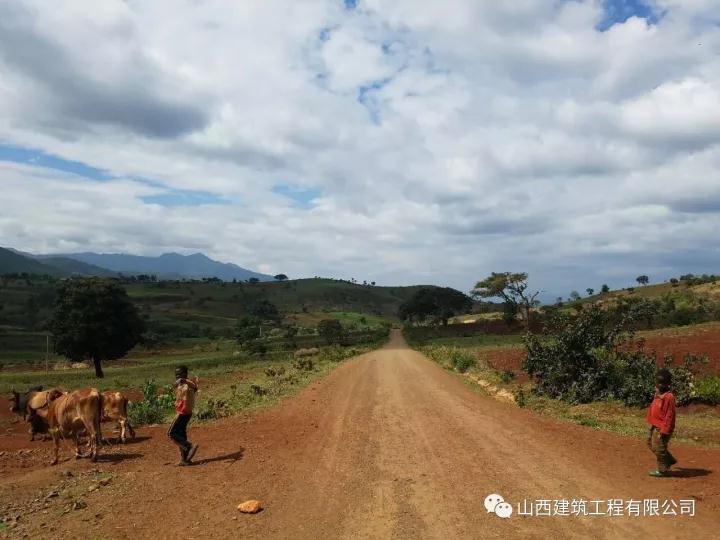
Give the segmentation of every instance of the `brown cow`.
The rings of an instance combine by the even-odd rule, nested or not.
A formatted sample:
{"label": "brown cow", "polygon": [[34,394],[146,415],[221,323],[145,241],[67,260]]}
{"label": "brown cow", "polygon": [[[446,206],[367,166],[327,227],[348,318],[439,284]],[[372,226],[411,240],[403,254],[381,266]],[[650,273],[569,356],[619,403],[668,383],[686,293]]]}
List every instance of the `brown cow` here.
{"label": "brown cow", "polygon": [[23,417],[30,425],[29,432],[31,435],[31,441],[34,441],[35,435],[39,433],[47,434],[47,415],[48,403],[63,394],[59,389],[42,390],[42,386],[30,388],[24,395],[12,390],[11,411]]}
{"label": "brown cow", "polygon": [[[87,388],[63,394],[50,402],[47,413],[48,429],[53,439],[54,445],[54,458],[51,464],[55,466],[58,462],[60,439],[74,438],[76,446],[76,458],[85,457],[90,457],[91,461],[96,461],[98,454],[98,447],[101,441],[101,432],[100,421],[102,414],[102,397],[98,390],[93,388]],[[90,453],[84,454],[80,452],[80,437],[86,435]]]}
{"label": "brown cow", "polygon": [[116,421],[120,429],[120,434],[119,438],[122,443],[125,443],[127,439],[127,432],[131,438],[135,438],[135,432],[128,420],[127,405],[128,407],[128,400],[121,392],[115,392],[107,391],[102,393],[103,409],[102,421]]}

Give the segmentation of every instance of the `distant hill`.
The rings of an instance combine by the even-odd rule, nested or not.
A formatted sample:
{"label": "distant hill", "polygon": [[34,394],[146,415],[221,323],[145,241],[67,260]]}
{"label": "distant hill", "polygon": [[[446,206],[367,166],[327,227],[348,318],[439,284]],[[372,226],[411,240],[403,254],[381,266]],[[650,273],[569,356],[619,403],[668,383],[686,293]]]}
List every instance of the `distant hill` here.
{"label": "distant hill", "polygon": [[[189,255],[183,255],[176,253],[168,253],[155,257],[120,254],[102,254],[85,252],[59,255],[59,257],[78,261],[117,273],[122,273],[126,275],[147,274],[153,274],[162,279],[168,279],[216,277],[224,281],[238,280],[243,281],[253,277],[263,281],[271,281],[274,277],[246,269],[234,264],[218,262],[200,253]],[[41,259],[48,256],[40,256]]]}
{"label": "distant hill", "polygon": [[25,273],[43,275],[49,275],[57,277],[67,275],[64,271],[51,265],[45,264],[39,261],[10,249],[0,248],[0,274]]}
{"label": "distant hill", "polygon": [[119,273],[77,260],[66,257],[54,256],[41,256],[36,258],[44,264],[56,268],[66,274],[72,276],[86,276],[115,277]]}

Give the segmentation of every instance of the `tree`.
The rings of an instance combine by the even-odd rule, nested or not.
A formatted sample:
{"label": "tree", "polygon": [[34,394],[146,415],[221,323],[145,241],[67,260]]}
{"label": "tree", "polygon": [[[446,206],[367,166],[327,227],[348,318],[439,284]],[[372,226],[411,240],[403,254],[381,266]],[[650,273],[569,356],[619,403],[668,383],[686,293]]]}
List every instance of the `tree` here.
{"label": "tree", "polygon": [[576,301],[580,300],[581,296],[580,295],[577,291],[572,291],[569,297],[571,301]]}
{"label": "tree", "polygon": [[529,329],[532,308],[538,304],[537,297],[540,291],[532,293],[528,291],[528,273],[518,273],[504,272],[500,273],[492,272],[490,276],[481,281],[476,284],[472,292],[473,296],[484,298],[491,298],[493,297],[502,298],[509,313],[511,305],[515,305],[522,312],[525,326]]}
{"label": "tree", "polygon": [[679,283],[679,280],[676,278],[672,278],[671,277],[670,282],[672,286],[673,287],[677,287]]}
{"label": "tree", "polygon": [[260,318],[253,316],[245,316],[238,320],[236,332],[236,340],[241,346],[245,346],[254,340],[260,337],[262,321]]}
{"label": "tree", "polygon": [[259,283],[260,279],[256,277],[252,277],[248,279],[247,278],[247,282],[251,284],[255,284]]}
{"label": "tree", "polygon": [[278,281],[284,281],[288,280],[288,276],[284,274],[278,274],[274,276],[274,279]]}
{"label": "tree", "polygon": [[248,305],[247,310],[248,315],[256,317],[263,321],[270,321],[277,324],[282,318],[276,306],[266,299],[260,299]]}
{"label": "tree", "polygon": [[328,345],[337,344],[342,344],[344,336],[343,328],[339,320],[333,319],[324,319],[319,322],[317,327],[319,335],[324,338]]}
{"label": "tree", "polygon": [[69,279],[59,286],[54,314],[49,325],[54,336],[56,352],[74,360],[81,361],[88,359],[93,361],[96,377],[103,378],[102,361],[121,358],[139,342],[145,329],[145,325],[136,308],[129,299],[125,290],[119,284],[98,278]]}
{"label": "tree", "polygon": [[469,311],[472,306],[472,300],[465,294],[452,288],[424,287],[415,292],[411,297],[400,306],[399,311],[400,318],[407,321],[433,319],[447,325],[449,318],[457,314]]}
{"label": "tree", "polygon": [[637,282],[642,285],[647,285],[649,282],[649,277],[646,275],[641,275],[636,278],[636,280]]}
{"label": "tree", "polygon": [[592,288],[587,288],[586,291],[588,295],[588,296],[592,296],[594,293],[594,289]]}
{"label": "tree", "polygon": [[611,291],[609,287],[607,284],[603,284],[601,289],[601,293],[605,294]]}

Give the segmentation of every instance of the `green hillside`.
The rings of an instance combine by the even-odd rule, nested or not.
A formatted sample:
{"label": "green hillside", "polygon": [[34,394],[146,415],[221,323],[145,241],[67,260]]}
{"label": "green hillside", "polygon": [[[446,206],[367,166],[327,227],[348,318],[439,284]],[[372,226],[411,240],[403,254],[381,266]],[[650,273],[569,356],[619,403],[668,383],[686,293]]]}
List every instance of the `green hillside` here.
{"label": "green hillside", "polygon": [[54,267],[66,275],[87,276],[112,277],[117,276],[117,273],[104,268],[66,257],[56,256],[47,256],[40,259],[43,264]]}
{"label": "green hillside", "polygon": [[5,248],[0,248],[0,275],[4,274],[23,273],[43,275],[61,276],[66,274],[64,271],[56,267],[42,263],[30,257],[25,256]]}
{"label": "green hillside", "polygon": [[[207,282],[161,282],[125,283],[125,288],[147,322],[148,329],[166,345],[179,344],[186,345],[209,339],[234,337],[238,318],[246,314],[248,306],[263,298],[275,304],[285,319],[285,323],[299,326],[314,327],[323,318],[339,319],[345,326],[368,327],[395,321],[399,305],[421,286],[401,287],[383,287],[357,284],[327,279],[305,279],[281,282],[241,283]],[[57,281],[35,277],[14,279],[0,276],[0,362],[14,362],[40,358],[45,348],[44,328],[52,313]]]}

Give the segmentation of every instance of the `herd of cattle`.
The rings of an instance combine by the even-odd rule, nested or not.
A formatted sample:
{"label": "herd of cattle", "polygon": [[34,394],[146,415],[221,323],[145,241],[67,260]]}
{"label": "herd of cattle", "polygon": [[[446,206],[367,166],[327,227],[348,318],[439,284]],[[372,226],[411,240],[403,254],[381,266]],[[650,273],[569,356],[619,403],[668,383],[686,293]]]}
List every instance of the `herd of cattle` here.
{"label": "herd of cattle", "polygon": [[[120,434],[120,441],[124,443],[129,435],[134,439],[135,433],[127,418],[127,398],[118,392],[101,392],[93,388],[88,388],[67,392],[56,389],[45,390],[41,387],[33,387],[23,394],[13,391],[11,398],[11,411],[23,417],[29,425],[29,432],[33,441],[36,434],[50,434],[54,443],[54,458],[51,465],[57,464],[60,442],[64,439],[71,439],[75,441],[76,451],[76,458],[88,457],[93,461],[97,460],[99,446],[103,441],[100,424],[107,421],[114,421],[119,424]],[[87,446],[87,452],[80,451],[83,445]]]}

